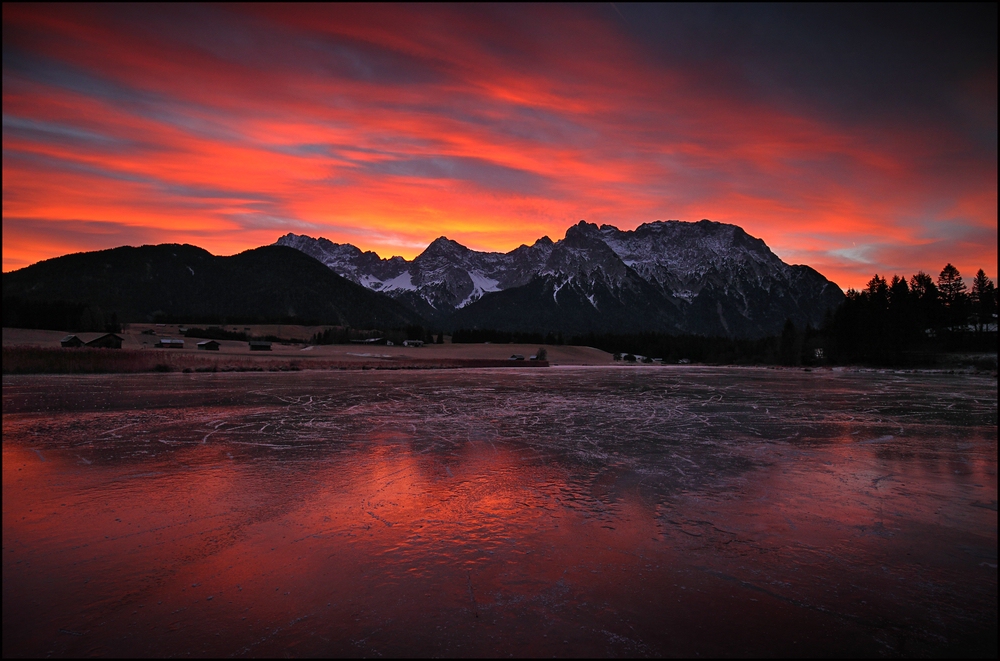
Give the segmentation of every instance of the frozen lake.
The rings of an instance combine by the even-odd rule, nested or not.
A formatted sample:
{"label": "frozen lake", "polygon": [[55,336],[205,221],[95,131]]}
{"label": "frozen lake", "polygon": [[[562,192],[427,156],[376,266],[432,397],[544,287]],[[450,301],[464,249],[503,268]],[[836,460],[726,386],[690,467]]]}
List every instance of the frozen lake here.
{"label": "frozen lake", "polygon": [[717,368],[555,368],[535,369],[3,377],[3,656],[399,656],[941,655],[994,653],[997,639],[997,380],[978,376]]}

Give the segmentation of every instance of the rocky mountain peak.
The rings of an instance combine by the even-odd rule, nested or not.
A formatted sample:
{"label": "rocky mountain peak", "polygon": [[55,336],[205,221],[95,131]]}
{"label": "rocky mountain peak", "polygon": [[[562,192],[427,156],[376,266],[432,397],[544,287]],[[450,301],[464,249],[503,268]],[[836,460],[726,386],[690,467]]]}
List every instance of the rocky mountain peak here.
{"label": "rocky mountain peak", "polygon": [[[310,254],[344,277],[405,302],[434,323],[482,323],[497,324],[508,314],[515,318],[531,312],[523,308],[534,295],[553,302],[545,323],[554,329],[570,301],[577,301],[584,307],[571,317],[588,328],[616,329],[625,318],[631,328],[753,337],[780,332],[786,317],[801,325],[819,325],[826,310],[840,303],[842,291],[820,275],[805,277],[801,269],[784,264],[763,242],[737,226],[704,219],[695,223],[675,220],[647,222],[630,231],[606,224],[598,225],[583,220],[567,229],[564,239],[553,242],[547,235],[507,253],[474,251],[442,235],[411,262],[398,257],[386,260],[352,246],[293,234],[284,235],[278,242]],[[475,310],[491,308],[493,317],[478,319]],[[520,301],[505,313],[500,300]],[[592,319],[592,315],[611,315],[614,309],[619,318]],[[533,294],[505,294],[527,287]]]}
{"label": "rocky mountain peak", "polygon": [[462,253],[467,252],[470,250],[459,243],[444,236],[441,236],[431,242],[422,254],[431,253]]}

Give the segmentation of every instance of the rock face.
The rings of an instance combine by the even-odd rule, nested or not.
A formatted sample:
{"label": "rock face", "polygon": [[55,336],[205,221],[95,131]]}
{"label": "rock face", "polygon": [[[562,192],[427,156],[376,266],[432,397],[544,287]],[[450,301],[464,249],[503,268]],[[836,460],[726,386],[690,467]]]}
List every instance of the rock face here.
{"label": "rock face", "polygon": [[442,236],[411,262],[398,257],[385,259],[351,246],[289,233],[276,243],[303,251],[352,281],[405,302],[434,324],[450,327],[574,333],[654,331],[753,338],[780,333],[786,318],[800,326],[820,324],[826,311],[839,305],[844,296],[838,287],[810,267],[787,265],[762,242],[737,226],[704,220],[694,223],[672,221],[647,223],[632,231],[582,222],[568,229],[564,238],[554,243],[547,236],[507,253],[476,252]]}

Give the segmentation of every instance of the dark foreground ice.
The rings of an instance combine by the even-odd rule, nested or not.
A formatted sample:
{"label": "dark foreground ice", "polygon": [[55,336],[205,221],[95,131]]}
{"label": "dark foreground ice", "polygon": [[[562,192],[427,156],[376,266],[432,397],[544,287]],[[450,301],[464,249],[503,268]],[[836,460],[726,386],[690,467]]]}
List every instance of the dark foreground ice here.
{"label": "dark foreground ice", "polygon": [[532,370],[3,377],[3,656],[322,656],[596,655],[608,656],[749,655],[992,655],[997,645],[997,381],[968,375],[690,368],[557,368]]}

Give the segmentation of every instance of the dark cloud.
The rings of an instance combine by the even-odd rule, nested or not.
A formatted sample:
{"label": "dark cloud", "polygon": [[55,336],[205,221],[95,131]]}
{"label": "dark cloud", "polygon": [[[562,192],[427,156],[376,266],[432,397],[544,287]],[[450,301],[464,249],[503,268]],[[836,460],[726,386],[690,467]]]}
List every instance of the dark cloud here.
{"label": "dark cloud", "polygon": [[[831,4],[655,4],[617,5],[627,22],[626,30],[667,67],[691,72],[692,84],[717,93],[726,90],[763,103],[789,104],[828,114],[841,122],[861,124],[873,121],[946,122],[996,154],[996,139],[985,145],[972,122],[996,125],[997,3],[951,4],[898,3],[849,5]],[[970,104],[985,106],[970,112],[961,106]]]}
{"label": "dark cloud", "polygon": [[526,194],[539,194],[548,186],[546,178],[532,172],[508,167],[480,159],[465,157],[454,157],[438,156],[426,158],[410,158],[365,164],[366,169],[372,173],[406,177],[442,180],[456,180],[469,182],[488,190]]}

